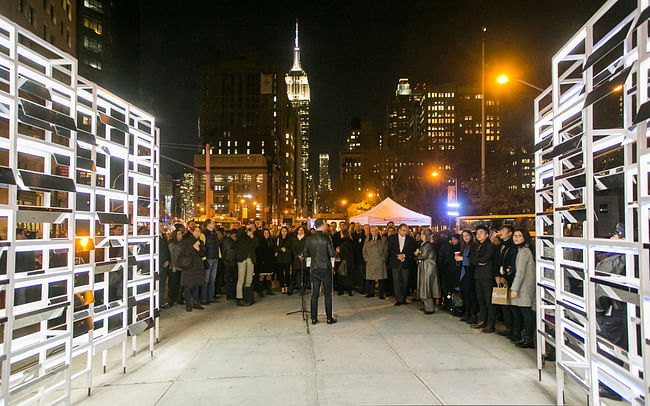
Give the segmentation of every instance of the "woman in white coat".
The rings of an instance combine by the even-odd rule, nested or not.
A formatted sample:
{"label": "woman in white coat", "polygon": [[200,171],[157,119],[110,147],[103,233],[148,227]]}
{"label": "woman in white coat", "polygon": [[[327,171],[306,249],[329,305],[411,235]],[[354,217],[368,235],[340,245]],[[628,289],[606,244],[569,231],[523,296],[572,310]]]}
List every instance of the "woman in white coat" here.
{"label": "woman in white coat", "polygon": [[516,229],[513,235],[513,241],[517,250],[515,266],[515,277],[510,288],[511,304],[518,307],[521,312],[524,322],[524,330],[521,340],[515,343],[517,347],[524,348],[534,348],[534,334],[536,330],[536,326],[534,314],[535,298],[535,287],[536,281],[534,255],[531,248],[532,244],[528,231],[520,229]]}

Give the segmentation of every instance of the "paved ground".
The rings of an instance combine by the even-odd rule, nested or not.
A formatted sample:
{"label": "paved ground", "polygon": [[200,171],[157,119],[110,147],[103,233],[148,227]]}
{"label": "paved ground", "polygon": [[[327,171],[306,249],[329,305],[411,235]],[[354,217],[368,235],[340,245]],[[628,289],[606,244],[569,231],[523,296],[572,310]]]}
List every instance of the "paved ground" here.
{"label": "paved ground", "polygon": [[[299,308],[299,297],[278,295],[260,300],[254,307],[236,307],[232,303],[212,305],[207,310],[186,313],[181,305],[162,312],[161,339],[152,361],[142,339],[138,355],[129,357],[127,374],[122,374],[119,362],[119,350],[111,350],[109,373],[96,372],[92,396],[88,398],[82,381],[74,385],[73,395],[76,405],[105,405],[130,404],[141,406],[152,405],[291,405],[506,404],[555,404],[553,364],[547,365],[542,384],[538,382],[533,350],[519,350],[499,336],[479,333],[443,311],[428,317],[418,310],[419,305],[393,307],[391,301],[356,296],[334,296],[334,306],[340,322],[334,325],[322,323],[313,326],[304,322],[300,314],[287,316],[285,312]],[[497,389],[500,382],[515,390]]]}

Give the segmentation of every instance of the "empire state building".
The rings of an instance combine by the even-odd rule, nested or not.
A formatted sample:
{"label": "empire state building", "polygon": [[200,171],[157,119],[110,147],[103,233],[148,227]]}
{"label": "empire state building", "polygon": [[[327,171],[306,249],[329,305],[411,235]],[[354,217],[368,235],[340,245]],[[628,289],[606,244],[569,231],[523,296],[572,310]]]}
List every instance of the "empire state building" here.
{"label": "empire state building", "polygon": [[298,113],[300,122],[301,148],[300,166],[307,179],[309,185],[312,183],[312,177],[309,170],[309,154],[310,122],[310,89],[307,75],[301,66],[300,55],[300,51],[298,39],[298,20],[296,20],[295,37],[295,45],[293,51],[293,65],[290,71],[286,74],[285,79],[287,87],[287,92],[289,100]]}

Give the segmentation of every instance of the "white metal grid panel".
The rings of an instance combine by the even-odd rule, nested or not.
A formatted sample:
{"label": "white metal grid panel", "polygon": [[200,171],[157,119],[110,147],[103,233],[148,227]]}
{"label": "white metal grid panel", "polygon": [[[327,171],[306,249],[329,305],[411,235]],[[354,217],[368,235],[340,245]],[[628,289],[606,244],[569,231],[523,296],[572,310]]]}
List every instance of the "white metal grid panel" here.
{"label": "white metal grid panel", "polygon": [[[0,404],[70,404],[71,381],[84,378],[90,393],[94,356],[101,353],[105,371],[108,348],[122,344],[122,367],[126,371],[127,337],[132,336],[132,350],[136,350],[136,337],[149,329],[149,348],[152,354],[158,328],[157,262],[159,155],[159,136],[154,117],[77,75],[77,60],[0,16],[0,339],[1,384]],[[29,239],[16,239],[17,227],[30,233]]]}
{"label": "white metal grid panel", "polygon": [[[650,67],[648,43],[649,0],[635,2],[610,0],[577,32],[552,59],[553,83],[535,100],[536,220],[538,364],[540,371],[547,343],[556,349],[557,404],[564,402],[565,377],[570,377],[584,387],[589,404],[601,404],[600,390],[614,391],[630,404],[646,404],[650,379],[644,372],[650,365],[650,307],[650,266],[648,259],[650,224],[650,200],[648,187],[649,161],[647,122],[650,117],[648,98],[648,71]],[[624,233],[623,239],[611,239],[617,223],[621,223]]]}

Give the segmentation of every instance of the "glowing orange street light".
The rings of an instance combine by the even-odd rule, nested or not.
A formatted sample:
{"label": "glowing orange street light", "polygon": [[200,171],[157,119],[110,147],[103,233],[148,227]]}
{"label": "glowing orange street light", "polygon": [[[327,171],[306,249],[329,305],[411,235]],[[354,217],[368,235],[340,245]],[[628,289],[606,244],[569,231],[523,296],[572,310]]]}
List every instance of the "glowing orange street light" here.
{"label": "glowing orange street light", "polygon": [[244,204],[245,202],[244,198],[243,200],[242,198],[240,201],[241,204]]}
{"label": "glowing orange street light", "polygon": [[284,210],[284,214],[288,214],[288,210]]}
{"label": "glowing orange street light", "polygon": [[341,199],[341,204],[344,205],[348,204],[347,203],[347,200],[343,199],[342,201]]}
{"label": "glowing orange street light", "polygon": [[368,193],[368,197],[371,198],[374,196],[373,193]]}
{"label": "glowing orange street light", "polygon": [[436,171],[435,171],[431,173],[432,177],[438,177],[439,175],[440,174]]}
{"label": "glowing orange street light", "polygon": [[[544,89],[525,81],[520,79],[511,79],[515,81],[542,92],[544,91]],[[498,83],[502,85],[507,83],[511,81],[512,80],[505,75],[500,75],[496,80]]]}

